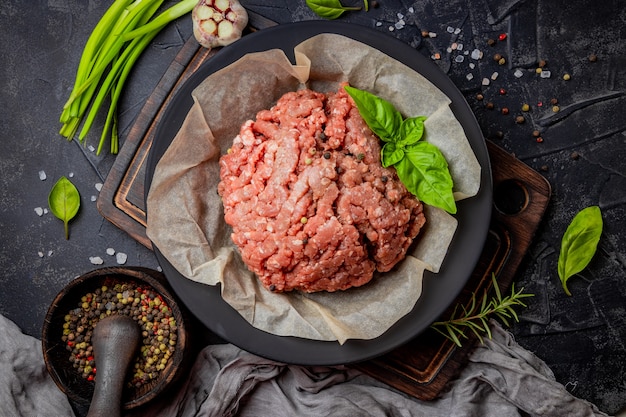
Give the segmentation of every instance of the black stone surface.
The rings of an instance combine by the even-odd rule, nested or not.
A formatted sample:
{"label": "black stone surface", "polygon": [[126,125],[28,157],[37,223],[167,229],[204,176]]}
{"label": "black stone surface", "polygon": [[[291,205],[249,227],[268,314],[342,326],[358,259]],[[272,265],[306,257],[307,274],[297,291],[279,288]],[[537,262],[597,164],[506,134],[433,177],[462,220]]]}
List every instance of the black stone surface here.
{"label": "black stone surface", "polygon": [[[440,54],[436,62],[466,96],[485,135],[548,178],[554,195],[536,239],[520,270],[516,284],[535,294],[512,330],[519,342],[544,360],[571,393],[594,403],[602,410],[612,414],[626,406],[626,230],[624,223],[626,204],[626,4],[622,1],[477,0],[421,1],[380,0],[371,10],[347,13],[339,19],[363,25],[394,35],[428,57]],[[159,268],[154,254],[100,216],[96,208],[97,184],[103,183],[115,158],[106,152],[99,156],[78,142],[68,142],[58,135],[60,111],[71,90],[75,71],[86,38],[111,2],[60,0],[25,2],[6,0],[0,3],[0,131],[2,135],[0,157],[0,312],[18,324],[24,332],[40,338],[43,318],[51,300],[69,280],[96,267],[89,258],[102,257],[103,266],[117,265],[115,257],[107,254],[108,247],[128,255],[127,265]],[[120,103],[119,122],[122,141],[148,96],[186,40],[193,34],[188,16],[167,27],[149,46],[130,76]],[[570,280],[571,297],[564,294],[556,270],[561,236],[576,212],[590,205],[599,205],[603,214],[604,230],[597,253],[589,267]],[[47,194],[61,175],[70,176],[82,195],[80,212],[70,226],[70,240],[63,239],[63,224],[50,213],[36,214],[36,208],[47,209]],[[245,7],[279,23],[317,19],[303,1],[240,1]],[[85,144],[96,147],[105,116],[100,114]],[[543,59],[551,76],[544,78],[535,70]],[[475,48],[484,54],[479,61],[470,57]],[[501,65],[492,58],[497,53],[505,59]],[[422,31],[432,32],[436,37],[422,37]],[[521,112],[523,103],[531,107],[529,112]],[[524,123],[516,123],[516,116],[524,116]],[[41,181],[39,171],[44,171],[47,178]],[[553,98],[560,111],[553,112]],[[538,130],[542,143],[532,135]],[[363,2],[344,0],[345,5]]]}

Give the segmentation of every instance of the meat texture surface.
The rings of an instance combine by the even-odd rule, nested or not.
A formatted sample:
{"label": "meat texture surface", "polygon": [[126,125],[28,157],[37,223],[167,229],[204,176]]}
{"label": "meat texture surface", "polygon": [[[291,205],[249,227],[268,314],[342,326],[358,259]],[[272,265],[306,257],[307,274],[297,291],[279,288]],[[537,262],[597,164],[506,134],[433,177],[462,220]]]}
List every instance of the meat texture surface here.
{"label": "meat texture surface", "polygon": [[353,101],[341,86],[339,91],[325,94],[307,89],[285,94],[271,109],[260,111],[254,120],[245,122],[228,152],[220,158],[220,182],[217,190],[223,201],[226,221],[233,229],[232,238],[248,268],[257,275],[265,287],[276,292],[298,290],[309,292],[342,290],[363,285],[371,280],[375,271],[387,272],[406,256],[407,250],[425,223],[422,204],[400,182],[393,168],[382,168],[379,139],[370,130],[359,113]]}

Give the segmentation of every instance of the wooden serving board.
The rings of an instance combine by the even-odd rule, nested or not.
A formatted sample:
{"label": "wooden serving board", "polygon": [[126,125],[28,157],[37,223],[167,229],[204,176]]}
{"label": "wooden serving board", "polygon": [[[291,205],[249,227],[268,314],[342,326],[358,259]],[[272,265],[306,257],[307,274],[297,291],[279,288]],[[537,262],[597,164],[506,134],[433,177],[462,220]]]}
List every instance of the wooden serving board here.
{"label": "wooden serving board", "polygon": [[[549,183],[539,174],[488,140],[487,144],[491,160],[494,189],[494,207],[491,225],[482,255],[466,287],[447,311],[442,315],[441,320],[449,318],[455,305],[459,303],[468,304],[473,293],[482,294],[492,286],[492,273],[496,276],[499,288],[504,292],[508,290],[548,204],[551,192]],[[192,36],[174,60],[147,101],[133,125],[99,195],[97,206],[103,216],[150,249],[150,242],[146,235],[146,217],[144,195],[145,166],[154,137],[156,127],[166,107],[179,88],[201,64],[212,57],[214,52],[200,47]],[[448,381],[457,375],[476,342],[472,337],[460,348],[433,330],[428,330],[417,338],[381,357],[352,366],[408,394],[423,400],[435,399],[444,389]],[[250,14],[251,31],[275,25],[274,23],[255,14]]]}

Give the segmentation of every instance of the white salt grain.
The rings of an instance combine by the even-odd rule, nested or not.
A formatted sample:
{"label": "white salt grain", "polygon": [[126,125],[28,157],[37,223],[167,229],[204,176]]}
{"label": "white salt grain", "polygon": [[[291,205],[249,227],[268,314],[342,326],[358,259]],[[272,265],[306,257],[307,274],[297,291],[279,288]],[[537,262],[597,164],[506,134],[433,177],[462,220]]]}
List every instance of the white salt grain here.
{"label": "white salt grain", "polygon": [[491,80],[495,80],[494,81],[498,78],[499,74],[498,72],[494,72],[491,76]]}
{"label": "white salt grain", "polygon": [[39,207],[37,207],[33,210],[35,211],[37,215],[41,217],[44,213],[44,212],[43,208]]}
{"label": "white salt grain", "polygon": [[437,37],[437,33],[433,32],[429,32],[428,35],[431,38],[435,38]]}
{"label": "white salt grain", "polygon": [[44,257],[44,253],[40,251],[38,251],[38,255],[41,259],[42,258]]}
{"label": "white salt grain", "polygon": [[69,178],[73,178],[74,177],[74,173],[72,172],[71,172],[68,174]]}
{"label": "white salt grain", "polygon": [[463,55],[459,55],[455,57],[455,62],[460,63],[464,61],[465,57]]}
{"label": "white salt grain", "polygon": [[413,7],[409,7],[408,12],[410,13],[414,13],[414,8]]}
{"label": "white salt grain", "polygon": [[97,183],[96,182],[95,187],[97,191],[101,191],[103,186],[103,184],[101,183]]}
{"label": "white salt grain", "polygon": [[107,254],[111,256],[115,254],[116,253],[115,249],[111,248],[107,248],[106,251]]}
{"label": "white salt grain", "polygon": [[47,175],[46,175],[45,171],[41,170],[40,172],[39,170],[38,176],[39,174],[39,178],[42,182],[43,181],[47,179]]}
{"label": "white salt grain", "polygon": [[121,265],[126,263],[127,259],[127,255],[125,253],[119,252],[116,255],[116,262]]}
{"label": "white salt grain", "polygon": [[521,78],[523,75],[524,74],[522,70],[518,69],[514,72],[514,76],[517,78]]}
{"label": "white salt grain", "polygon": [[471,73],[469,73],[466,75],[466,79],[469,81],[473,79],[474,77],[475,76]]}
{"label": "white salt grain", "polygon": [[44,208],[43,212],[45,213],[43,214],[48,214],[48,212],[49,212],[47,208]]}
{"label": "white salt grain", "polygon": [[461,29],[460,28],[456,28],[453,33],[456,35],[458,35],[461,31]]}
{"label": "white salt grain", "polygon": [[382,22],[378,21],[377,23],[376,21],[376,26],[378,27],[382,26]]}
{"label": "white salt grain", "polygon": [[547,70],[543,70],[540,75],[541,78],[550,78],[551,76],[551,72]]}
{"label": "white salt grain", "polygon": [[490,84],[490,80],[487,78],[483,78],[482,83],[483,86],[486,86]]}
{"label": "white salt grain", "polygon": [[54,252],[51,250],[49,250],[47,254],[48,257],[52,256]]}
{"label": "white salt grain", "polygon": [[93,194],[90,198],[91,203],[92,202],[96,202],[97,201],[97,197],[94,195]]}
{"label": "white salt grain", "polygon": [[90,262],[94,265],[100,265],[104,263],[103,259],[101,257],[97,256],[95,257],[89,257]]}
{"label": "white salt grain", "polygon": [[455,29],[453,28],[454,27],[448,26],[446,30],[447,30],[448,33],[453,33]]}
{"label": "white salt grain", "polygon": [[478,49],[474,49],[471,54],[471,58],[475,60],[477,60],[481,59],[483,55],[482,51]]}
{"label": "white salt grain", "polygon": [[90,152],[94,152],[95,150],[95,149],[91,144],[90,146],[89,144],[88,149]]}
{"label": "white salt grain", "polygon": [[473,63],[469,63],[469,67],[470,69],[474,69],[475,68],[475,64]]}

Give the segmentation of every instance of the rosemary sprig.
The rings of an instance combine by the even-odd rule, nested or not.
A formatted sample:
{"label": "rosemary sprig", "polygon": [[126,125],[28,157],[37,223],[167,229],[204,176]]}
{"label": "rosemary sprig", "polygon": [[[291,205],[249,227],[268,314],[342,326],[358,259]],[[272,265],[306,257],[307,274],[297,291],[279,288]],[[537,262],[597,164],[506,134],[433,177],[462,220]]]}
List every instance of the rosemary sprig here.
{"label": "rosemary sprig", "polygon": [[462,346],[461,339],[467,339],[466,329],[471,330],[483,344],[483,334],[486,334],[488,338],[492,337],[488,322],[488,319],[493,316],[499,318],[506,326],[510,326],[509,322],[512,318],[517,322],[519,318],[513,307],[516,306],[527,306],[521,299],[534,296],[534,294],[523,293],[524,289],[523,286],[517,293],[513,283],[510,296],[503,297],[494,275],[492,272],[492,278],[495,296],[488,300],[488,294],[486,289],[480,303],[480,308],[477,310],[477,300],[475,292],[472,296],[469,307],[457,303],[449,320],[445,321],[434,322],[430,327],[452,341],[458,346]]}

